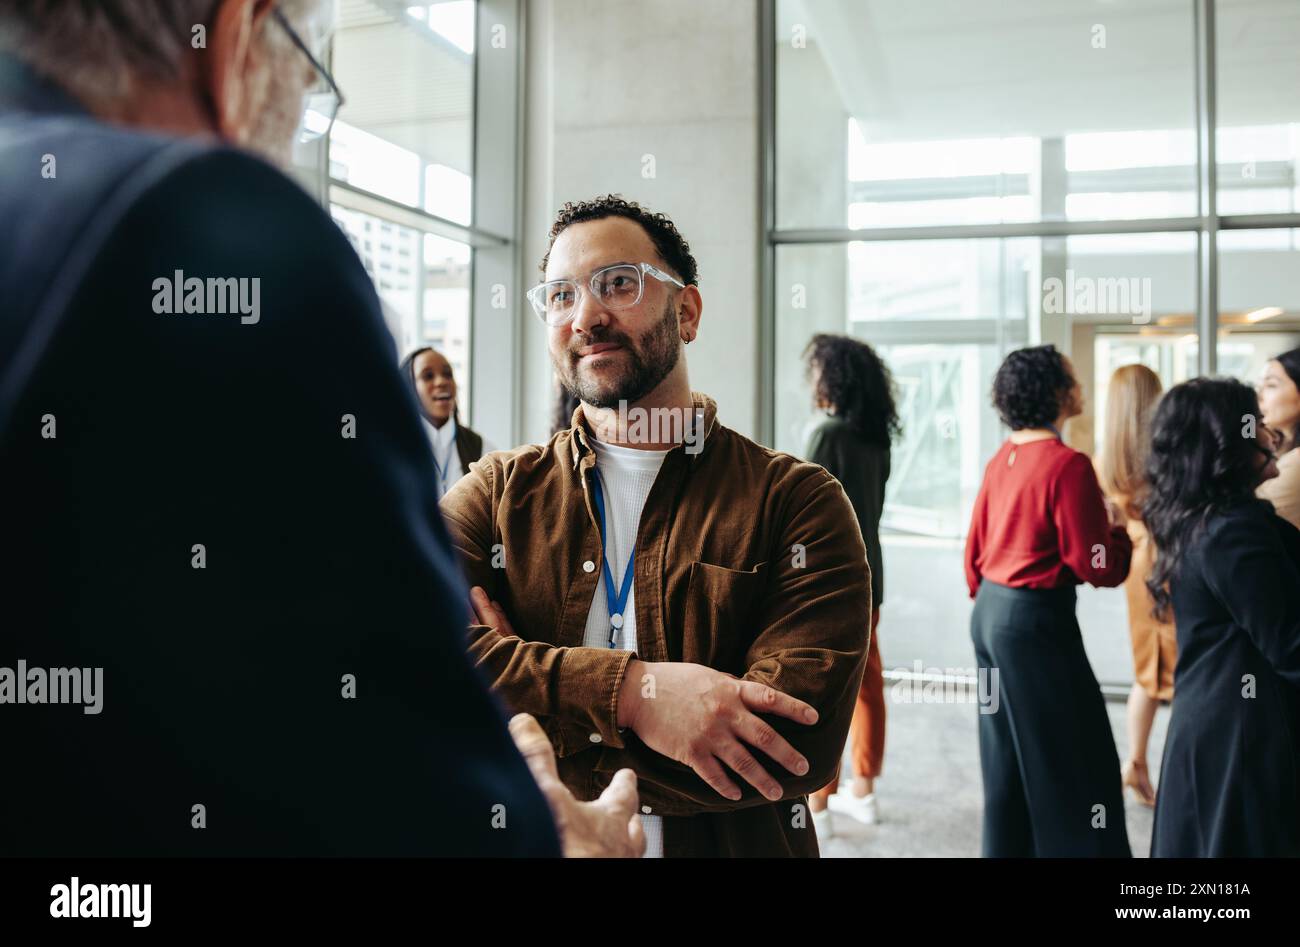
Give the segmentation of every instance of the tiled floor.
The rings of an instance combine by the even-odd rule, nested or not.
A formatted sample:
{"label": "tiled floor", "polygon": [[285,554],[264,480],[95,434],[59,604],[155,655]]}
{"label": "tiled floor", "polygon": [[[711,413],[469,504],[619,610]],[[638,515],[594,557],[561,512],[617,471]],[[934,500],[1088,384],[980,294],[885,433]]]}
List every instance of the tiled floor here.
{"label": "tiled floor", "polygon": [[[884,771],[876,786],[881,822],[877,826],[865,827],[844,816],[833,814],[833,837],[822,841],[822,854],[827,857],[979,857],[982,798],[977,739],[977,708],[972,704],[894,703],[886,687],[888,722]],[[1128,833],[1134,856],[1148,855],[1153,813],[1128,795],[1125,802]],[[1169,710],[1162,706],[1157,716],[1148,753],[1153,779],[1157,779]],[[1127,751],[1126,707],[1121,703],[1106,704],[1121,760]]]}

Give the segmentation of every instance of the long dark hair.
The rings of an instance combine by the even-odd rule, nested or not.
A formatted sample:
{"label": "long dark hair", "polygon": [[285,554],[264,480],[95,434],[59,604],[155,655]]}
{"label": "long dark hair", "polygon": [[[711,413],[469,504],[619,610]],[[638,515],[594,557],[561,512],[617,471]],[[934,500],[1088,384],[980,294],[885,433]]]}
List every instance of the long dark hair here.
{"label": "long dark hair", "polygon": [[817,372],[817,397],[832,407],[834,414],[845,421],[868,441],[882,447],[888,447],[893,439],[902,432],[897,410],[894,380],[888,367],[868,344],[847,336],[821,333],[814,335],[803,353],[809,372]]}
{"label": "long dark hair", "polygon": [[1171,601],[1170,582],[1175,579],[1186,551],[1214,514],[1253,496],[1258,477],[1257,453],[1267,449],[1257,435],[1262,433],[1257,396],[1252,388],[1234,379],[1197,378],[1171,388],[1160,400],[1152,425],[1152,436],[1146,473],[1149,490],[1142,506],[1141,516],[1155,543],[1157,554],[1147,586],[1155,602],[1157,618],[1166,618]]}
{"label": "long dark hair", "polygon": [[[1300,391],[1300,348],[1295,348],[1274,357],[1295,385]],[[1300,447],[1300,421],[1298,421],[1293,430],[1289,434],[1292,445]]]}
{"label": "long dark hair", "polygon": [[[422,400],[420,399],[414,366],[418,357],[425,352],[438,352],[431,346],[422,346],[409,353],[400,363],[400,370],[407,381],[422,416],[425,414]],[[453,401],[453,412],[452,417],[458,429],[461,425],[459,414],[459,397]]]}

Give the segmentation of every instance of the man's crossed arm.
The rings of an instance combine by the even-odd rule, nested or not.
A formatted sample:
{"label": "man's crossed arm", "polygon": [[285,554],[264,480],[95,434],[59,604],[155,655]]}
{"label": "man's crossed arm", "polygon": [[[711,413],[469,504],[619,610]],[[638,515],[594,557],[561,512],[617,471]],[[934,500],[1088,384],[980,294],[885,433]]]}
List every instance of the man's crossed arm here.
{"label": "man's crossed arm", "polygon": [[[800,796],[826,784],[837,770],[867,652],[871,604],[869,568],[851,507],[839,484],[819,470],[801,482],[778,548],[803,544],[808,553],[801,569],[774,561],[766,601],[745,655],[742,679],[702,665],[682,662],[642,662],[631,652],[555,645],[515,631],[504,609],[483,590],[503,575],[489,566],[496,537],[494,479],[502,474],[499,463],[485,458],[445,498],[442,512],[475,587],[471,601],[479,624],[470,626],[470,655],[511,710],[553,719],[601,736],[599,742],[557,746],[561,756],[592,749],[612,755],[614,770],[625,766],[637,772],[642,801],[662,815],[687,815],[740,808]],[[654,698],[642,697],[641,680],[653,674]],[[639,738],[624,743],[622,728]]]}

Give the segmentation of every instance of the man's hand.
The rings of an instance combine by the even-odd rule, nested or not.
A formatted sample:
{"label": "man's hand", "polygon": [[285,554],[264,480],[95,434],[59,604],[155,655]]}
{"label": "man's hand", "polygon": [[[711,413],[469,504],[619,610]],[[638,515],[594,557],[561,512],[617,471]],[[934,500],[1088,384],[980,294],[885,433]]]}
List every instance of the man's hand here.
{"label": "man's hand", "polygon": [[635,773],[629,769],[618,770],[610,784],[595,802],[579,803],[559,779],[553,749],[544,731],[535,719],[527,714],[518,714],[509,721],[510,733],[549,804],[558,829],[565,857],[642,857],[646,843],[640,816],[637,812],[638,798]]}
{"label": "man's hand", "polygon": [[[769,800],[779,800],[783,795],[781,786],[760,765],[744,744],[758,749],[793,773],[801,776],[809,772],[809,762],[756,713],[775,714],[803,724],[815,724],[819,716],[812,706],[758,682],[749,682],[701,665],[677,662],[648,663],[635,660],[629,664],[618,702],[618,727],[630,727],[648,747],[690,767],[725,799],[740,800],[742,792],[725,773],[722,763],[760,791]],[[654,697],[641,697],[642,679],[650,674],[654,681]]]}
{"label": "man's hand", "polygon": [[485,590],[480,586],[474,586],[470,593],[470,602],[476,619],[479,624],[488,626],[504,636],[514,636],[514,631],[507,618],[504,609],[499,603],[490,600]]}

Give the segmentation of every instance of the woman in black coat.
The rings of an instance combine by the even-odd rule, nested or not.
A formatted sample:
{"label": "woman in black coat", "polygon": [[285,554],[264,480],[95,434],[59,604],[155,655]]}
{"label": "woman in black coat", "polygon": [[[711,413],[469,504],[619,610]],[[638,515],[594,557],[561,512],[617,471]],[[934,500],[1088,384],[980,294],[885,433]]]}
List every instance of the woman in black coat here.
{"label": "woman in black coat", "polygon": [[1153,857],[1300,856],[1300,532],[1253,495],[1259,483],[1278,474],[1270,434],[1259,421],[1259,405],[1252,389],[1233,380],[1196,379],[1169,390],[1156,412],[1147,473],[1151,489],[1143,514],[1158,551],[1149,586],[1160,613],[1172,608],[1179,643],[1174,698],[1161,771],[1151,851]]}

